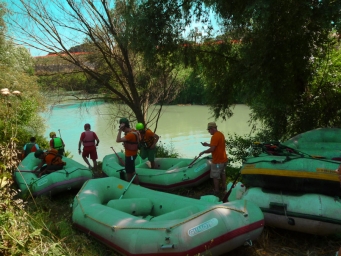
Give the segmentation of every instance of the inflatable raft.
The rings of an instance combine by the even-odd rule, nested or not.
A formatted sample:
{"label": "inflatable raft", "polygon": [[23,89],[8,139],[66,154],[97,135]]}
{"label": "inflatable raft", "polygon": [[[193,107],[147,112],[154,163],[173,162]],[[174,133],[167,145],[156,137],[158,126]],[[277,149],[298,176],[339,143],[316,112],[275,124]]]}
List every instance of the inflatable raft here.
{"label": "inflatable raft", "polygon": [[282,144],[298,151],[303,152],[308,155],[315,157],[331,159],[341,161],[341,128],[321,128],[312,130],[295,136]]}
{"label": "inflatable raft", "polygon": [[335,196],[341,196],[340,184],[338,175],[335,171],[340,164],[338,156],[341,148],[341,129],[329,128],[323,129],[318,129],[301,134],[296,136],[284,143],[275,142],[273,143],[257,143],[252,147],[251,154],[243,164],[241,172],[244,184],[248,187],[259,187],[263,188],[306,193],[314,193]]}
{"label": "inflatable raft", "polygon": [[[290,193],[282,191],[276,191],[266,190],[258,187],[250,188],[246,190],[244,185],[239,182],[232,191],[228,200],[231,201],[242,199],[253,203],[260,207],[264,214],[265,221],[265,225],[285,229],[312,234],[321,235],[326,235],[341,233],[341,202],[340,198],[336,198],[324,195],[310,193],[304,194],[294,193]],[[227,187],[228,191],[232,184],[232,183],[229,183]]]}
{"label": "inflatable raft", "polygon": [[[174,158],[156,158],[155,163],[156,169],[151,169],[148,161],[140,159],[139,155],[135,161],[136,167],[136,172],[138,175],[141,186],[163,191],[170,191],[182,187],[189,187],[198,185],[205,181],[209,178],[211,162],[211,159],[207,157],[198,159],[191,165],[194,159]],[[124,179],[124,166],[120,165],[117,155],[112,154],[104,157],[102,168],[105,174],[110,177],[116,177]],[[119,157],[124,160],[124,153],[118,153]]]}
{"label": "inflatable raft", "polygon": [[17,169],[14,174],[14,178],[21,192],[22,197],[27,197],[30,193],[34,196],[51,195],[66,191],[73,189],[77,189],[81,188],[85,181],[90,180],[93,176],[92,171],[86,167],[75,161],[67,157],[63,157],[63,161],[67,163],[62,170],[57,171],[50,174],[44,175],[39,178],[32,172],[40,162],[41,160],[34,157],[34,153],[30,153],[19,165]]}
{"label": "inflatable raft", "polygon": [[224,204],[214,203],[207,200],[198,200],[152,190],[132,184],[114,177],[98,179],[93,179],[86,182],[74,199],[72,218],[75,227],[92,236],[123,255],[182,255],[198,255],[206,252],[212,255],[220,255],[258,238],[263,229],[264,221],[262,212],[254,203],[242,200]]}
{"label": "inflatable raft", "polygon": [[335,171],[340,164],[340,162],[328,159],[322,159],[295,155],[287,156],[265,155],[261,155],[257,157],[249,157],[243,165],[241,171],[243,183],[248,187],[258,187],[270,189],[275,189],[289,191],[293,191],[305,193],[314,193],[335,196],[340,196],[341,192],[340,183],[338,175]]}

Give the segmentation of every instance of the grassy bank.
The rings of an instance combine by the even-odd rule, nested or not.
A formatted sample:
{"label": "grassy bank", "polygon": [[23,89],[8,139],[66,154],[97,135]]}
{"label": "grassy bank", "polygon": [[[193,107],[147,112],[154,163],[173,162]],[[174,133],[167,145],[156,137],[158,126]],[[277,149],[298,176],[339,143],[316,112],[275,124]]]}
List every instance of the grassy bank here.
{"label": "grassy bank", "polygon": [[[0,245],[0,255],[94,255],[113,256],[118,254],[86,234],[72,228],[72,210],[71,206],[77,191],[72,191],[51,197],[40,197],[24,201],[17,197],[15,184],[10,183],[1,188],[0,221],[1,228],[0,231],[1,238]],[[258,240],[254,242],[252,247],[241,247],[225,255],[240,256],[253,256],[260,255],[271,256],[275,255],[282,256],[298,256],[302,255],[316,256],[314,255],[334,256],[341,243],[341,235],[325,236],[318,236],[305,234],[267,227],[266,227]],[[180,189],[172,192],[176,194],[194,198],[200,198],[200,196],[207,194],[212,190],[211,180],[210,180],[194,188]],[[210,255],[209,250],[206,255]]]}

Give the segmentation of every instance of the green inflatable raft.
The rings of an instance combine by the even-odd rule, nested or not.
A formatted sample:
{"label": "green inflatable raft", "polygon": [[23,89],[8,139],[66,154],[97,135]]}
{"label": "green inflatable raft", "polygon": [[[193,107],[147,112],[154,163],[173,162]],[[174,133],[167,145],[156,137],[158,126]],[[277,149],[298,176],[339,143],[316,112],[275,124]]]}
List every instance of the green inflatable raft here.
{"label": "green inflatable raft", "polygon": [[93,179],[86,182],[74,199],[72,216],[73,226],[94,237],[116,251],[123,255],[159,255],[221,255],[247,243],[251,244],[253,240],[257,239],[263,230],[264,216],[260,209],[253,203],[243,200],[222,204],[212,200],[202,197],[204,200],[193,199],[176,195],[153,190],[132,184],[114,177],[98,179]]}
{"label": "green inflatable raft", "polygon": [[[263,211],[265,220],[265,225],[294,231],[318,235],[328,235],[341,233],[341,199],[333,197],[314,193],[294,193],[286,191],[271,190],[263,189],[259,187],[254,187],[247,189],[242,183],[238,182],[233,189],[229,197],[229,201],[240,200],[240,199],[255,203]],[[229,183],[227,187],[228,191],[231,187],[232,183]]]}
{"label": "green inflatable raft", "polygon": [[[190,187],[198,185],[210,178],[211,160],[209,157],[195,159],[175,158],[155,158],[155,169],[150,169],[149,161],[143,160],[138,156],[135,161],[136,173],[138,174],[140,185],[153,189],[164,191],[170,191],[179,188]],[[124,167],[120,163],[120,158],[124,160],[124,154],[121,153],[107,155],[103,159],[102,169],[105,174],[110,177],[117,177],[125,180]]]}
{"label": "green inflatable raft", "polygon": [[20,190],[21,196],[24,197],[29,196],[30,193],[34,196],[51,195],[66,191],[73,189],[77,189],[81,188],[85,181],[90,180],[93,176],[92,171],[83,165],[67,157],[63,157],[63,161],[67,163],[62,170],[57,171],[50,174],[44,175],[38,178],[36,174],[32,173],[35,168],[39,164],[41,160],[34,157],[34,153],[30,153],[19,165],[15,173],[14,174],[14,178]]}
{"label": "green inflatable raft", "polygon": [[275,142],[273,143],[256,143],[252,149],[252,156],[249,156],[243,164],[241,171],[243,182],[247,187],[257,187],[304,193],[314,193],[335,196],[341,196],[341,192],[340,183],[338,175],[335,171],[341,163],[338,157],[341,146],[341,129],[331,128],[321,128],[298,135],[284,143]]}

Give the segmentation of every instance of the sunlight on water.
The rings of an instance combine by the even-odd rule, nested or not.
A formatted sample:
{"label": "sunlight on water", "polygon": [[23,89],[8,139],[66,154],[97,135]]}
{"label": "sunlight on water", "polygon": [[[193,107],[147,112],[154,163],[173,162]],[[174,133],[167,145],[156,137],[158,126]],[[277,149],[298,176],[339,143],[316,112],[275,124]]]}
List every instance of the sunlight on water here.
{"label": "sunlight on water", "polygon": [[[116,124],[118,120],[112,120],[109,115],[108,105],[103,103],[99,104],[94,103],[88,104],[86,108],[78,103],[74,103],[57,105],[51,107],[50,112],[42,114],[46,121],[48,126],[45,135],[48,139],[50,131],[55,131],[58,136],[59,131],[66,145],[66,150],[71,151],[74,160],[84,163],[80,155],[78,155],[78,142],[85,123],[90,123],[92,131],[96,132],[100,140],[98,148],[98,160],[101,162],[105,155],[114,153],[110,147],[114,147],[116,152],[122,151],[123,147],[120,143],[116,143],[117,127],[113,127],[113,121]],[[200,152],[205,149],[199,142],[209,142],[211,137],[207,130],[207,123],[214,120],[207,106],[197,106],[170,106],[164,107],[164,111],[159,122],[156,133],[161,137],[159,142],[169,146],[171,143],[173,147],[183,158],[194,158]],[[244,105],[237,105],[234,109],[234,116],[226,121],[216,121],[219,130],[223,132],[226,136],[228,133],[241,135],[250,134],[251,129],[248,125],[250,111],[248,107]],[[151,131],[155,128],[151,126]]]}

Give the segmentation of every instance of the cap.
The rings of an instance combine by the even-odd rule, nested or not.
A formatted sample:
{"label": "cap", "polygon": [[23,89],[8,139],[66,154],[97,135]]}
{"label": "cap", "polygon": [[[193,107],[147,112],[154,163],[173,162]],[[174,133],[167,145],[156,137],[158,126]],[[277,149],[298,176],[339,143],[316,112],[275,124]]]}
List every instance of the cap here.
{"label": "cap", "polygon": [[209,122],[207,126],[207,129],[212,128],[216,128],[217,126],[215,122]]}

